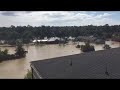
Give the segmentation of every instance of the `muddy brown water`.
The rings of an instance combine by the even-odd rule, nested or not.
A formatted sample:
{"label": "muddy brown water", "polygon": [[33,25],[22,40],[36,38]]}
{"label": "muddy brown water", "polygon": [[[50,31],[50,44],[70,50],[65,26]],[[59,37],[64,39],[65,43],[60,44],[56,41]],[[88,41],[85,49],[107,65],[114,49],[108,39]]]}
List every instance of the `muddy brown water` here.
{"label": "muddy brown water", "polygon": [[[26,73],[27,73],[27,69],[30,69],[30,63],[31,61],[42,60],[50,58],[63,56],[75,54],[81,53],[80,49],[79,49],[74,46],[78,45],[73,43],[68,43],[70,44],[63,46],[65,45],[50,45],[38,46],[30,45],[24,46],[25,50],[28,50],[28,52],[25,58],[23,58],[15,60],[4,61],[1,63],[0,64],[0,76],[1,80],[2,78],[11,79],[23,79]],[[108,44],[113,48],[115,48],[120,47],[120,43],[111,41],[106,41],[106,44]],[[0,47],[2,50],[7,49],[9,50],[9,53],[14,53],[15,47]],[[96,50],[101,50],[103,49],[103,45],[101,44],[102,45],[91,44],[95,46],[95,50],[98,51]],[[84,45],[84,42],[81,42],[78,44],[82,45]]]}

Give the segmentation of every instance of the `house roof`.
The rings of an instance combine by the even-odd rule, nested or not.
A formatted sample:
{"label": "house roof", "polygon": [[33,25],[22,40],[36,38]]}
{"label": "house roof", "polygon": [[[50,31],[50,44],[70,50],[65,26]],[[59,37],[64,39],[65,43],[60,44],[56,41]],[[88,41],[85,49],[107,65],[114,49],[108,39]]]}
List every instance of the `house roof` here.
{"label": "house roof", "polygon": [[[102,79],[109,78],[114,79],[119,78],[120,80],[120,48],[113,48],[115,49],[103,50],[90,52],[79,54],[72,55],[60,57],[53,58],[49,59],[34,61],[31,62],[31,66],[35,66],[34,67],[37,71],[42,77],[42,78],[49,79],[68,79]],[[109,74],[109,76],[105,74],[106,71],[106,69]]]}

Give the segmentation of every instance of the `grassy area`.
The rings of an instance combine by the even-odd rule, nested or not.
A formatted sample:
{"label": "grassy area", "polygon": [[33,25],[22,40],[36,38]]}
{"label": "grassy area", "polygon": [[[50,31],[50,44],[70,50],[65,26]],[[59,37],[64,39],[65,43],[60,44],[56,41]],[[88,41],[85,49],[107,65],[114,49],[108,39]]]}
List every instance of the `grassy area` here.
{"label": "grassy area", "polygon": [[24,78],[25,79],[32,79],[32,71],[30,70],[29,69],[27,73]]}

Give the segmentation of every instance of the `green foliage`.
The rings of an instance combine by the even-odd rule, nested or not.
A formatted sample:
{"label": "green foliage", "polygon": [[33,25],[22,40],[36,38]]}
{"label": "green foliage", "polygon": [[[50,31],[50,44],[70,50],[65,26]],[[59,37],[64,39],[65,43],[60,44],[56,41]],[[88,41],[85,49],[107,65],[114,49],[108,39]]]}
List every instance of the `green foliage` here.
{"label": "green foliage", "polygon": [[112,40],[120,42],[120,33],[117,33],[117,32],[112,35]]}
{"label": "green foliage", "polygon": [[15,54],[16,56],[25,57],[26,53],[26,52],[22,46],[22,42],[18,41],[17,42],[16,44],[17,46],[15,51],[17,52]]}
{"label": "green foliage", "polygon": [[105,44],[103,48],[106,49],[110,49],[111,47],[109,45]]}
{"label": "green foliage", "polygon": [[26,75],[25,75],[24,79],[32,79],[32,71],[30,70],[28,70]]}
{"label": "green foliage", "polygon": [[31,41],[33,37],[32,32],[28,31],[25,31],[22,36],[22,39],[23,43],[27,44],[28,43],[30,42],[30,39]]}
{"label": "green foliage", "polygon": [[8,60],[12,57],[14,56],[9,54],[8,53],[8,49],[6,49],[2,51],[1,50],[0,48],[0,61],[4,60]]}
{"label": "green foliage", "polygon": [[5,49],[3,52],[4,55],[8,55],[8,49]]}
{"label": "green foliage", "polygon": [[[45,26],[33,27],[29,25],[27,26],[18,26],[16,27],[12,25],[11,27],[0,27],[0,40],[4,40],[7,41],[8,44],[11,43],[15,42],[16,38],[17,39],[23,40],[23,43],[28,43],[32,40],[36,38],[39,39],[43,39],[45,37],[49,37],[47,38],[54,37],[58,37],[62,38],[67,37],[73,36],[71,37],[86,36],[90,36],[92,35],[98,38],[105,39],[110,38],[114,38],[118,40],[120,40],[120,34],[118,35],[114,33],[120,33],[120,25],[116,25],[110,26],[107,24],[106,25],[100,26],[95,26],[91,25],[85,26]],[[114,36],[114,37],[111,36],[115,35]]]}
{"label": "green foliage", "polygon": [[23,49],[25,48],[22,48],[22,45],[19,41],[17,44],[17,47],[15,51],[17,52],[14,54],[8,54],[8,49],[6,49],[2,51],[1,50],[0,48],[0,61],[6,60],[15,59],[23,57],[25,57],[26,53],[27,52]]}
{"label": "green foliage", "polygon": [[84,44],[86,45],[81,45],[81,51],[86,52],[95,51],[94,46],[90,45],[88,41],[87,43]]}
{"label": "green foliage", "polygon": [[0,48],[0,55],[8,55],[8,49],[6,49],[2,51],[1,50]]}
{"label": "green foliage", "polygon": [[76,48],[80,48],[80,45],[77,45]]}

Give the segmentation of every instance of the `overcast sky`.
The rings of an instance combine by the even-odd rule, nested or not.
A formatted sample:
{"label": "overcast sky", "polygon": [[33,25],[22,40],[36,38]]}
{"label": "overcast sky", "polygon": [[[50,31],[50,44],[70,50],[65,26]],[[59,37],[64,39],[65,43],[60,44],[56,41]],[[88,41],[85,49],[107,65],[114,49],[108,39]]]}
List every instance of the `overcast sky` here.
{"label": "overcast sky", "polygon": [[113,25],[119,25],[120,23],[120,12],[116,11],[110,11],[112,12],[106,11],[100,11],[102,12],[98,11],[94,12],[90,11],[0,11],[0,27],[6,26],[7,27],[12,25],[19,26],[25,26],[29,25],[34,26],[39,26],[44,25],[49,26],[47,25],[54,26],[76,26],[89,25],[93,24],[91,25],[102,25],[106,24]]}

